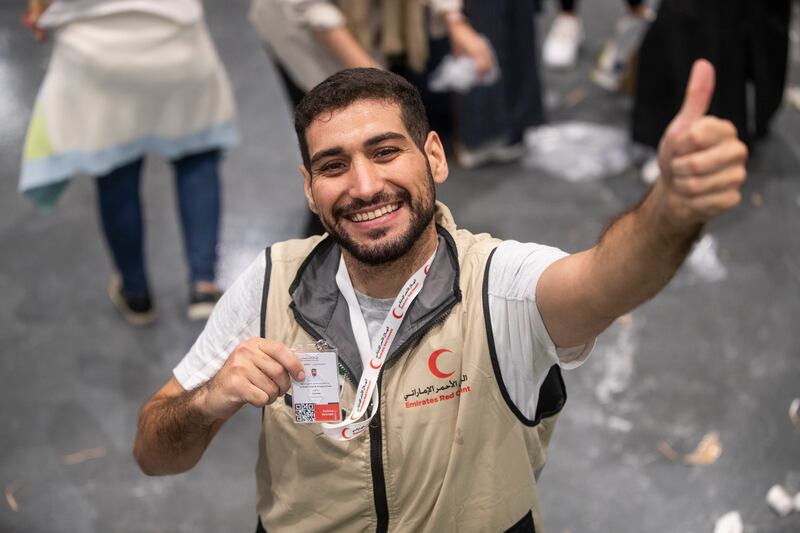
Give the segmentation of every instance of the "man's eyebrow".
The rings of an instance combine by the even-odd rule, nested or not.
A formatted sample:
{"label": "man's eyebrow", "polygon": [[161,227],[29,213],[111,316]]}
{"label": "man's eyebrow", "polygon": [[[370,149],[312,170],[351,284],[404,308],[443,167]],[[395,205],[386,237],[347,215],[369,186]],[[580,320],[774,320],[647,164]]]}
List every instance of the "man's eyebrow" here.
{"label": "man's eyebrow", "polygon": [[[407,140],[406,136],[397,132],[387,132],[372,137],[366,140],[363,144],[364,147],[370,147],[379,144],[384,141],[389,140]],[[322,158],[341,155],[344,153],[344,149],[340,145],[322,150],[314,154],[311,159],[312,165]]]}
{"label": "man's eyebrow", "polygon": [[315,153],[311,159],[312,164],[323,158],[328,157],[340,155],[344,153],[344,149],[339,146],[334,147],[330,148]]}
{"label": "man's eyebrow", "polygon": [[368,139],[364,142],[364,146],[367,147],[373,146],[387,140],[404,140],[408,137],[400,133],[396,132],[387,132],[372,137]]}

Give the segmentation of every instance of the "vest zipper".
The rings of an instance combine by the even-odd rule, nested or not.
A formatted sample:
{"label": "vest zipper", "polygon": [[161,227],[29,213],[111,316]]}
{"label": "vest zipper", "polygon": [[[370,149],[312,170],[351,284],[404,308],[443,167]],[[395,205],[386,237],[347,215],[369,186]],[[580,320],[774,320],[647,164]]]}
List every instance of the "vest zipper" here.
{"label": "vest zipper", "polygon": [[[382,454],[383,450],[382,441],[382,417],[379,409],[377,416],[373,417],[369,427],[371,472],[373,483],[373,493],[377,522],[376,533],[384,533],[388,532],[389,517],[388,504],[388,499],[386,491],[385,475]],[[376,386],[380,397],[383,373],[380,374]]]}
{"label": "vest zipper", "polygon": [[409,337],[395,352],[391,354],[391,360],[387,362],[386,366],[389,367],[416,342],[427,334],[433,328],[444,322],[452,309],[461,299],[457,298],[452,302],[450,303],[444,308],[422,328]]}

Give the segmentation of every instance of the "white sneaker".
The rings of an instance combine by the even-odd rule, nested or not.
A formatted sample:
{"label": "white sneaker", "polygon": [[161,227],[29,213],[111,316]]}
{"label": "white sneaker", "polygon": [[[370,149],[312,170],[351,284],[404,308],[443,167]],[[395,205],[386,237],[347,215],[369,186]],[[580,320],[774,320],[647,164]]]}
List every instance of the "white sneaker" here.
{"label": "white sneaker", "polygon": [[592,79],[596,84],[611,92],[619,90],[626,77],[629,73],[630,61],[639,48],[645,33],[655,16],[649,13],[641,16],[628,14],[619,19],[615,27],[614,36],[605,45],[598,60],[597,66],[592,73]]}
{"label": "white sneaker", "polygon": [[581,21],[578,17],[561,13],[555,18],[544,42],[542,54],[544,64],[548,67],[561,69],[574,67],[577,60],[578,50],[584,38]]}

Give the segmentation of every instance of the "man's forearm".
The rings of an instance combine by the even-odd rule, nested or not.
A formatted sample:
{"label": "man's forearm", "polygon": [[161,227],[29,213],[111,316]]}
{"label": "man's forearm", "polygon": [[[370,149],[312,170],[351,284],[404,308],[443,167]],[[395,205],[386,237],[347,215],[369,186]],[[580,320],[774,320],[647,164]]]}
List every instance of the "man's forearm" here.
{"label": "man's forearm", "polygon": [[381,68],[380,66],[358,42],[346,27],[341,26],[328,29],[318,30],[314,31],[315,39],[327,49],[345,68],[368,67]]}
{"label": "man's forearm", "polygon": [[570,346],[586,342],[598,334],[618,316],[629,311],[654,295],[667,283],[685,258],[704,223],[739,204],[741,200],[741,187],[746,178],[747,147],[737,138],[736,128],[728,121],[707,115],[714,91],[715,77],[713,66],[705,60],[699,60],[693,65],[682,106],[662,137],[658,153],[661,176],[640,204],[613,223],[594,248],[558,261],[545,270],[538,282],[536,292],[540,314],[554,342],[560,346]]}
{"label": "man's forearm", "polygon": [[670,280],[683,262],[702,229],[702,223],[676,227],[663,214],[656,204],[663,198],[659,189],[663,184],[659,181],[636,207],[617,219],[600,237],[598,245],[589,251],[594,257],[587,278],[593,281],[589,304],[597,315],[612,319],[630,311],[659,292]]}
{"label": "man's forearm", "polygon": [[701,224],[676,226],[662,216],[663,210],[656,204],[663,199],[658,182],[639,204],[615,220],[602,235],[596,247],[560,260],[543,273],[537,292],[537,301],[549,333],[557,345],[565,347],[582,344],[595,337],[613,322],[615,318],[630,311],[653,296],[667,284],[683,261],[702,228]]}
{"label": "man's forearm", "polygon": [[138,428],[134,449],[134,456],[142,471],[149,475],[175,474],[189,470],[198,462],[222,422],[211,420],[198,409],[195,400],[201,389],[190,391],[183,391],[175,395],[157,395],[149,400],[140,413]]}

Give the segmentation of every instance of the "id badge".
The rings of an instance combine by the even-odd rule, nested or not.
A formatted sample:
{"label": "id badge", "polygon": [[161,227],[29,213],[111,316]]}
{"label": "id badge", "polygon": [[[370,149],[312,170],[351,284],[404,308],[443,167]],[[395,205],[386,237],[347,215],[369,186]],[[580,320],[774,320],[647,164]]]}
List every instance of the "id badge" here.
{"label": "id badge", "polygon": [[292,397],[294,413],[296,423],[337,422],[341,420],[340,392],[338,374],[338,356],[336,350],[323,342],[310,345],[301,345],[292,347],[304,367],[305,377],[303,381],[292,381]]}

